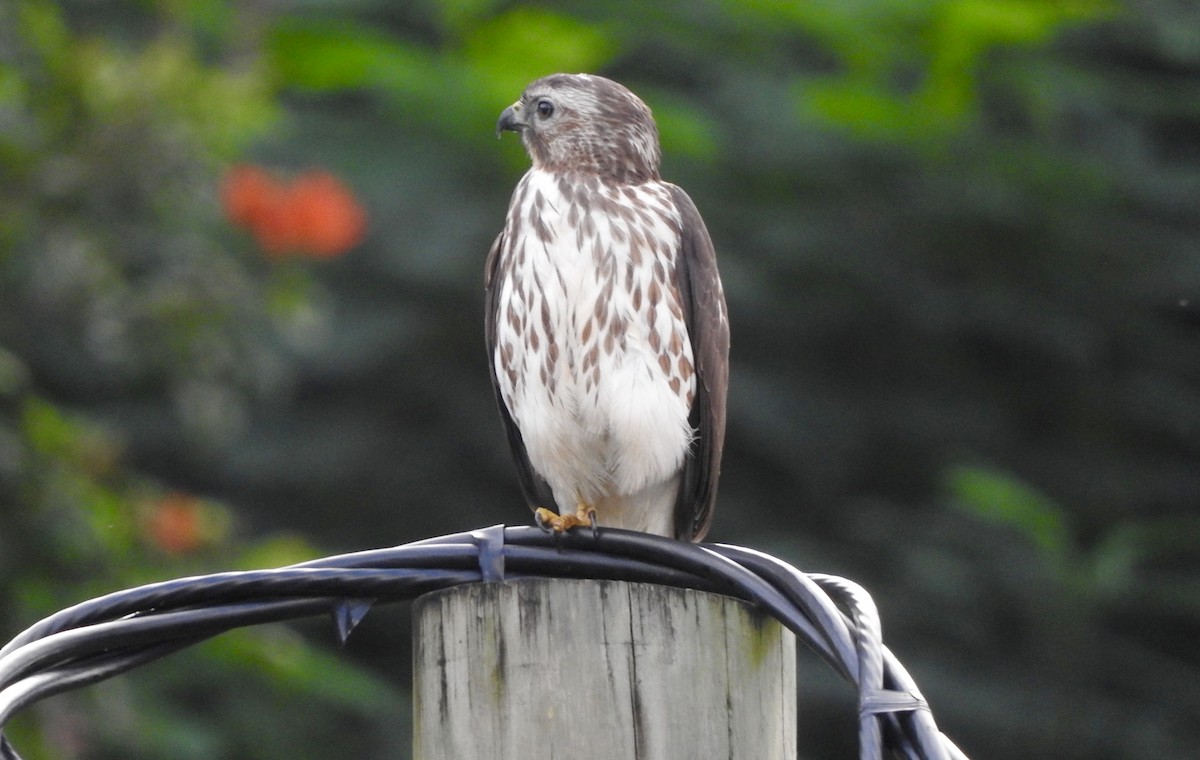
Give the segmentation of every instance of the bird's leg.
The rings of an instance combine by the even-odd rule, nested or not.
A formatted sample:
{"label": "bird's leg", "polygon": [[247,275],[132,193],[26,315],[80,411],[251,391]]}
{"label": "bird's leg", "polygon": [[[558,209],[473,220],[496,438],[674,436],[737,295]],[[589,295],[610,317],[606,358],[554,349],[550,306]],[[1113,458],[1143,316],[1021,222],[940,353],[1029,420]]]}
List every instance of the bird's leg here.
{"label": "bird's leg", "polygon": [[541,507],[534,510],[535,521],[542,529],[560,533],[578,526],[591,526],[594,536],[597,526],[597,517],[595,508],[580,500],[574,513],[560,515],[547,508]]}

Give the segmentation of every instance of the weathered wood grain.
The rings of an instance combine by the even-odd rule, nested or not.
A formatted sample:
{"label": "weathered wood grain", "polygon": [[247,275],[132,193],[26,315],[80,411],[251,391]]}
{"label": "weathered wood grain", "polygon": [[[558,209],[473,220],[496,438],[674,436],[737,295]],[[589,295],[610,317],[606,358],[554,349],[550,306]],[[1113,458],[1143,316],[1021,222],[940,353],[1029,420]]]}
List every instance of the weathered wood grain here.
{"label": "weathered wood grain", "polygon": [[421,597],[414,608],[414,757],[418,760],[550,760],[720,758],[739,760],[792,760],[796,755],[795,637],[775,621],[740,601],[717,595],[668,587],[610,581],[540,579],[460,586]]}

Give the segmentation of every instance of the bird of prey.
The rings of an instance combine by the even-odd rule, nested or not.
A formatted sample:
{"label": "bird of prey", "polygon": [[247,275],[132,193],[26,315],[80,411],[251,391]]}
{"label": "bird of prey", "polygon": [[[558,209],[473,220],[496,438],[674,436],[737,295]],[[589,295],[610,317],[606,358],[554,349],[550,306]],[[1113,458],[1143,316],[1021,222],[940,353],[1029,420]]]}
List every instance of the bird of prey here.
{"label": "bird of prey", "polygon": [[658,133],[649,108],[626,87],[600,76],[555,74],[534,81],[499,117],[496,132],[517,131],[533,164],[514,190],[504,228],[492,245],[486,264],[486,331],[494,388],[525,496],[540,525],[560,532],[579,525],[619,527],[699,542],[708,530],[717,490],[725,428],[729,335],[727,312],[712,242],[695,204],[683,190],[661,179]]}

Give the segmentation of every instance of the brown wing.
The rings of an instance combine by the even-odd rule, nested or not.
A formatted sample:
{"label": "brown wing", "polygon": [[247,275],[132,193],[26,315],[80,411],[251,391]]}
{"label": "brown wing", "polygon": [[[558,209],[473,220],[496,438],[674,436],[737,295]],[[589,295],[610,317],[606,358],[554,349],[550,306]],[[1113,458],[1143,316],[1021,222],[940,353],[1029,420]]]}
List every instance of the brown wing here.
{"label": "brown wing", "polygon": [[505,235],[502,231],[493,242],[485,263],[485,335],[489,368],[493,388],[516,468],[521,489],[530,508],[542,506],[553,508],[555,504],[551,487],[533,470],[520,431],[503,400],[496,374],[495,357],[497,337],[497,324],[500,308],[496,271],[499,264],[501,250],[505,243]]}
{"label": "brown wing", "polygon": [[712,518],[719,477],[725,429],[726,400],[728,384],[729,329],[713,244],[702,219],[690,197],[680,188],[671,185],[672,196],[681,218],[681,248],[676,269],[677,285],[690,338],[697,377],[696,392],[689,420],[697,435],[686,458],[674,516],[676,537],[681,540],[701,541],[707,532]]}

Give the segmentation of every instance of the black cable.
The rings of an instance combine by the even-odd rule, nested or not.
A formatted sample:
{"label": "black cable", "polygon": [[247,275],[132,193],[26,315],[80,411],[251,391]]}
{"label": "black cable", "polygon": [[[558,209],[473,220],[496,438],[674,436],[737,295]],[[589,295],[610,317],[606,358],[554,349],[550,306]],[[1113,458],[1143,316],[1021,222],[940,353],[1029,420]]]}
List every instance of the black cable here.
{"label": "black cable", "polygon": [[28,705],[52,695],[98,682],[114,676],[205,640],[211,636],[202,635],[149,645],[131,650],[105,653],[84,660],[78,665],[42,671],[19,681],[12,686],[0,692],[0,725],[4,724],[16,712]]}
{"label": "black cable", "polygon": [[586,578],[660,584],[725,594],[756,604],[783,623],[857,689],[860,697],[860,750],[865,760],[881,758],[885,748],[906,759],[965,760],[965,755],[938,731],[931,712],[910,676],[881,641],[879,620],[869,596],[857,585],[836,577],[805,574],[772,556],[738,546],[689,544],[637,532],[609,529],[548,534],[534,527],[494,527],[432,538],[400,546],[328,557],[274,570],[218,573],[151,584],[110,594],[69,607],[26,629],[0,650],[0,760],[21,760],[1,732],[12,713],[51,694],[97,682],[233,628],[333,612],[343,638],[372,603],[404,600],[465,583],[547,577]]}

